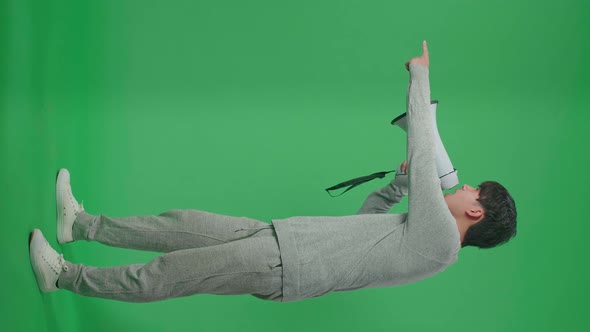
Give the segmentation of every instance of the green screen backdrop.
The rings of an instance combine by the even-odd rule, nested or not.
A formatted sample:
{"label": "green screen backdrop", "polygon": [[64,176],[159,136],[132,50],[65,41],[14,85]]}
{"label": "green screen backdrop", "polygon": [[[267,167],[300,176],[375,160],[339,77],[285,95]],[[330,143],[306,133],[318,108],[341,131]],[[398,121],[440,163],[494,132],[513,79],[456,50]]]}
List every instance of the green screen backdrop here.
{"label": "green screen backdrop", "polygon": [[[588,327],[588,230],[587,211],[589,120],[587,101],[589,90],[590,6],[589,1],[518,1],[254,0],[248,1],[4,0],[0,2],[0,130],[3,288],[0,316],[4,331],[517,331],[577,331]],[[511,243],[492,250],[462,249],[457,263],[435,277],[405,286],[338,293],[294,303],[265,302],[250,296],[199,295],[154,303],[134,304],[82,297],[65,291],[43,294],[38,290],[28,258],[28,233],[41,227],[50,242],[71,262],[102,266],[147,262],[158,254],[109,247],[96,243],[78,242],[59,246],[55,237],[54,181],[60,167],[71,170],[73,192],[89,213],[116,216],[159,214],[170,209],[197,209],[266,221],[298,215],[354,215],[368,193],[391,180],[374,180],[338,198],[330,198],[323,189],[353,177],[393,168],[405,159],[405,134],[388,122],[404,111],[408,76],[403,63],[421,53],[421,40],[430,43],[432,99],[438,99],[438,128],[463,184],[477,185],[488,178],[503,183],[513,194],[518,208],[518,235]],[[405,212],[406,199],[391,212]]]}

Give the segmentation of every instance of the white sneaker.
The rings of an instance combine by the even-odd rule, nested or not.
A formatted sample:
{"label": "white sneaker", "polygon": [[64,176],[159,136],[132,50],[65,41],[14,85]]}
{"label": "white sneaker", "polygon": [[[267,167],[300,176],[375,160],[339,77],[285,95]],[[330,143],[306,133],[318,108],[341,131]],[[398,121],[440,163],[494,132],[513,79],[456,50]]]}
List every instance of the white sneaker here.
{"label": "white sneaker", "polygon": [[38,283],[39,288],[43,292],[49,292],[57,290],[57,280],[62,271],[68,271],[68,268],[62,255],[58,254],[48,243],[39,229],[34,229],[30,241],[30,261]]}
{"label": "white sneaker", "polygon": [[71,191],[70,179],[70,175],[67,169],[63,168],[59,172],[56,184],[57,222],[57,237],[60,244],[73,241],[72,230],[74,222],[80,212],[84,210],[83,204],[78,204]]}

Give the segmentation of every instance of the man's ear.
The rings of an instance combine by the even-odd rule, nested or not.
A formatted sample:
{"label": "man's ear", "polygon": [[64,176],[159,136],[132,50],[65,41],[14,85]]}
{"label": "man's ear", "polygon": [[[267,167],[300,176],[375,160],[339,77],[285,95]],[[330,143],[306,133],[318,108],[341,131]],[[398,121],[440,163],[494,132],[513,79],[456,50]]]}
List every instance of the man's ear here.
{"label": "man's ear", "polygon": [[475,207],[468,208],[466,211],[466,213],[470,219],[471,220],[475,223],[479,222],[484,216],[483,208],[478,206],[473,206]]}

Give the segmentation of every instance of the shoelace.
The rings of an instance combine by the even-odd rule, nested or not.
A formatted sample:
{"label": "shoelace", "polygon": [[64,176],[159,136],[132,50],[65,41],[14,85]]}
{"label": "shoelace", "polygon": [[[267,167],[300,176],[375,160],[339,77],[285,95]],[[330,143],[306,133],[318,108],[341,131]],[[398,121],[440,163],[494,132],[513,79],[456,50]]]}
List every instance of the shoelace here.
{"label": "shoelace", "polygon": [[44,255],[42,257],[43,259],[55,273],[59,275],[62,272],[59,270],[67,271],[69,270],[68,266],[65,264],[65,260],[62,253],[58,255],[52,255],[48,257]]}
{"label": "shoelace", "polygon": [[[78,209],[76,210],[74,210],[74,215],[77,217],[80,211],[85,211],[83,204],[84,202],[82,199],[82,202],[77,204],[78,205]],[[76,203],[72,193],[71,190],[68,190],[68,198],[70,201],[72,205],[76,205]]]}

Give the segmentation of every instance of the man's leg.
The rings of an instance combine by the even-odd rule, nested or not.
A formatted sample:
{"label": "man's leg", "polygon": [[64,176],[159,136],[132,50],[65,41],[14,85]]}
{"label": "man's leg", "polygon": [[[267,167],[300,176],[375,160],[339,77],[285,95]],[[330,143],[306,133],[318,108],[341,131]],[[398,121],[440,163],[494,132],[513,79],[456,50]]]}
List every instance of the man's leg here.
{"label": "man's leg", "polygon": [[61,272],[58,281],[58,287],[83,295],[132,302],[147,302],[202,293],[224,295],[250,294],[269,300],[280,300],[282,293],[282,268],[276,235],[244,239],[214,246],[176,251],[163,255],[144,265],[140,264],[105,268],[87,267],[83,265],[67,263],[67,271]]}
{"label": "man's leg", "polygon": [[111,246],[162,252],[169,252],[184,249],[205,247],[225,243],[250,237],[265,236],[274,231],[272,225],[251,218],[226,216],[198,210],[171,210],[156,216],[138,216],[118,218],[101,215],[96,216],[88,214],[84,211],[80,212],[73,225],[72,234],[74,240],[80,240],[97,241]]}

